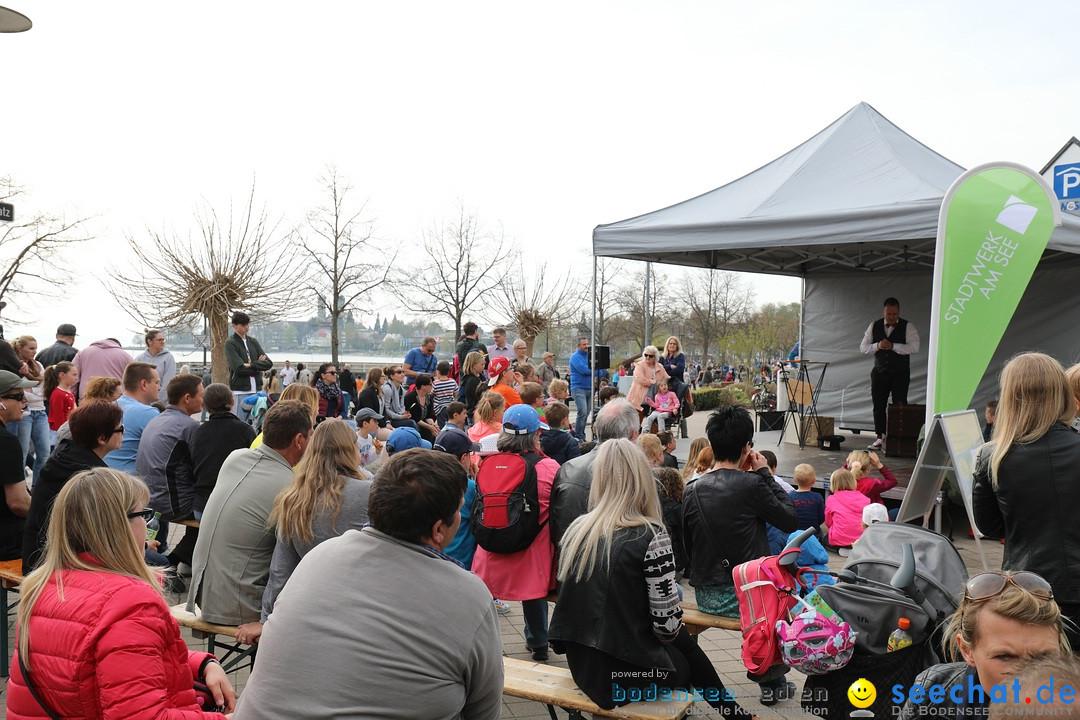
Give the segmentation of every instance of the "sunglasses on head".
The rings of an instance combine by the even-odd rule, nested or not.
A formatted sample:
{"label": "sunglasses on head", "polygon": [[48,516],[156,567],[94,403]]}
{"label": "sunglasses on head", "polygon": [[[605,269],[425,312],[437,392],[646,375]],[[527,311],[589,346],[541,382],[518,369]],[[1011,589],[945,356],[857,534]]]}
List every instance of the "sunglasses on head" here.
{"label": "sunglasses on head", "polygon": [[1053,600],[1052,587],[1044,578],[1037,574],[1029,571],[1008,572],[992,572],[982,573],[969,579],[965,587],[965,600],[975,602],[988,600],[1002,593],[1007,585],[1011,584],[1040,599],[1047,600]]}
{"label": "sunglasses on head", "polygon": [[127,513],[127,518],[132,519],[138,517],[142,517],[147,523],[155,516],[155,511],[149,507],[144,509]]}

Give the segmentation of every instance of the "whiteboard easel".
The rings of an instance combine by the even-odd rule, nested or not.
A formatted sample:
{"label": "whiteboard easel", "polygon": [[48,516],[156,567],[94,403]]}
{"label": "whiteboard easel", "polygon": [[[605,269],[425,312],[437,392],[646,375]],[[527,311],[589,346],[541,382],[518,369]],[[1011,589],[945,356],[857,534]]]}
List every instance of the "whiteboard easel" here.
{"label": "whiteboard easel", "polygon": [[952,472],[958,484],[984,569],[989,570],[978,530],[974,521],[972,496],[975,464],[979,448],[984,444],[976,410],[934,414],[897,517],[897,523],[921,519],[926,527],[947,473]]}

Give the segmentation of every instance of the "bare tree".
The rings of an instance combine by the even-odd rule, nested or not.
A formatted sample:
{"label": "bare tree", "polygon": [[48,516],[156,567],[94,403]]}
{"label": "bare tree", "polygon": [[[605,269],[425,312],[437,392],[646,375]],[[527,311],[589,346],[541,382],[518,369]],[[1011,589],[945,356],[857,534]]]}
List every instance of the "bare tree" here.
{"label": "bare tree", "polygon": [[309,280],[320,305],[326,310],[331,324],[331,361],[338,364],[340,344],[340,320],[347,312],[367,309],[360,305],[367,294],[387,282],[396,257],[377,251],[373,241],[373,219],[362,219],[366,206],[351,207],[348,197],[353,188],[334,166],[328,166],[318,181],[326,192],[325,203],[309,215],[306,228],[300,234],[309,258],[315,262]]}
{"label": "bare tree", "polygon": [[492,297],[493,308],[502,315],[508,318],[517,329],[519,337],[526,342],[527,354],[531,357],[536,338],[548,330],[572,319],[579,312],[584,302],[584,293],[580,284],[567,274],[549,280],[545,272],[540,272],[535,279],[527,278],[520,265],[504,276],[499,285],[499,292]]}
{"label": "bare tree", "polygon": [[[611,341],[609,324],[609,320],[619,312],[616,299],[618,289],[615,285],[615,280],[623,270],[623,263],[613,258],[597,257],[596,262],[595,288],[596,312],[595,342],[599,345],[609,345]],[[586,308],[586,314],[591,313],[591,308]]]}
{"label": "bare tree", "polygon": [[114,268],[110,274],[118,302],[132,317],[150,327],[204,319],[209,327],[212,375],[215,382],[229,382],[224,347],[229,331],[229,312],[235,309],[245,309],[262,321],[280,317],[293,307],[301,276],[296,253],[281,251],[282,237],[277,234],[277,224],[269,222],[264,211],[255,212],[255,193],[253,185],[245,206],[235,212],[231,203],[224,224],[212,207],[204,205],[195,213],[198,238],[182,233],[148,231],[146,236],[126,235],[133,261],[123,269]]}
{"label": "bare tree", "polygon": [[[92,218],[69,219],[64,216],[43,213],[31,214],[27,220],[21,220],[18,210],[12,222],[0,222],[0,297],[6,301],[16,295],[38,296],[70,279],[73,274],[70,264],[58,262],[57,253],[73,244],[90,239],[85,227]],[[26,189],[15,182],[12,176],[0,177],[0,201],[10,202],[25,195]],[[35,288],[35,281],[41,281]]]}
{"label": "bare tree", "polygon": [[[653,268],[651,283],[646,284],[646,270],[644,266],[640,271],[630,274],[625,282],[615,289],[612,296],[620,311],[618,319],[613,318],[609,323],[609,334],[613,340],[631,340],[637,345],[639,350],[653,343],[654,338],[663,334],[659,328],[670,326],[673,315],[673,297],[667,276]],[[649,314],[649,325],[652,337],[645,337],[645,315],[647,310]]]}
{"label": "bare tree", "polygon": [[516,253],[513,244],[507,241],[504,235],[487,230],[479,221],[475,213],[459,203],[457,218],[453,220],[437,223],[424,232],[423,251],[416,256],[426,261],[423,265],[411,268],[408,277],[397,280],[410,311],[446,316],[455,324],[454,341],[460,338],[464,315],[469,311],[477,312],[482,309],[479,304],[494,292]]}
{"label": "bare tree", "polygon": [[712,269],[689,270],[683,279],[683,294],[687,304],[687,321],[694,334],[701,340],[703,361],[708,358],[710,345],[731,330],[752,308],[754,296],[740,276],[730,272]]}

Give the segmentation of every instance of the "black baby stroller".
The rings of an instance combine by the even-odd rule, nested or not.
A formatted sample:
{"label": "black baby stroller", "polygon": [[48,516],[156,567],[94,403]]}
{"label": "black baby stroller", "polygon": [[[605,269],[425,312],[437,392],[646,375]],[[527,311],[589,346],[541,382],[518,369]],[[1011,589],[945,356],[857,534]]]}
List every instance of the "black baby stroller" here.
{"label": "black baby stroller", "polygon": [[[939,645],[941,623],[958,608],[968,575],[963,561],[950,541],[942,535],[918,526],[900,523],[876,523],[865,530],[860,540],[855,544],[835,585],[818,587],[818,594],[837,614],[858,632],[856,647],[850,664],[827,675],[808,677],[802,703],[805,709],[821,717],[894,717],[890,688],[897,683],[909,688],[918,673],[939,661],[935,650]],[[848,687],[861,677],[869,680],[877,688],[877,699],[857,716],[847,696]],[[888,638],[902,617],[908,618],[913,642],[909,647],[889,653],[886,649]]]}

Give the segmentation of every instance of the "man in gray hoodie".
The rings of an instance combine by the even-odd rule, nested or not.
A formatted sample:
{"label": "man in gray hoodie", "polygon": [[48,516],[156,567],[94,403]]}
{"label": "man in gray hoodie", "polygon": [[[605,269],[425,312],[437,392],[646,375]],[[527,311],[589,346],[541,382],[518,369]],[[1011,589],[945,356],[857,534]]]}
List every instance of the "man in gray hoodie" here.
{"label": "man in gray hoodie", "polygon": [[169,382],[176,374],[177,370],[176,362],[170,351],[165,349],[166,337],[162,331],[155,329],[149,329],[145,335],[146,351],[135,357],[135,361],[151,364],[156,367],[160,380],[159,401],[168,404],[167,389]]}
{"label": "man in gray hoodie", "polygon": [[[192,517],[194,502],[194,475],[191,451],[191,441],[199,424],[190,416],[202,411],[203,389],[201,378],[193,374],[176,375],[169,383],[167,390],[169,407],[146,425],[139,442],[136,459],[136,473],[150,489],[150,507],[161,513],[163,521],[174,521]],[[173,567],[183,562],[190,564],[199,529],[189,527],[183,539],[168,557]]]}

